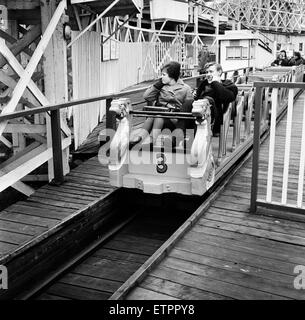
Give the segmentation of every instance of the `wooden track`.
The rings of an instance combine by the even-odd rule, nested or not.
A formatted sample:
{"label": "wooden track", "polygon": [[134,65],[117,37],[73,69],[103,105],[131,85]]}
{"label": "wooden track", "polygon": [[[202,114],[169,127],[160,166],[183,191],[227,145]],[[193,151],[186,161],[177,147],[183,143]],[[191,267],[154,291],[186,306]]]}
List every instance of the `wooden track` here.
{"label": "wooden track", "polygon": [[[287,211],[275,217],[265,215],[270,213],[261,209],[259,213],[264,215],[254,215],[249,213],[250,201],[251,161],[248,161],[237,173],[207,210],[203,213],[197,222],[176,243],[171,251],[147,273],[143,280],[130,291],[123,287],[111,298],[138,299],[204,299],[304,299],[304,292],[294,289],[293,282],[296,276],[293,272],[295,265],[305,265],[305,216],[292,216]],[[285,127],[285,121],[281,121],[277,129],[278,138],[276,148],[280,156],[284,141],[280,137]],[[294,111],[296,119],[301,119],[305,96],[304,92],[295,105]],[[265,191],[265,165],[262,161],[260,171],[261,177],[259,187],[260,195]],[[261,159],[266,160],[267,140],[261,148]],[[299,140],[300,128],[296,124],[294,142]],[[298,166],[296,158],[292,156],[294,160],[293,165]]]}
{"label": "wooden track", "polygon": [[151,209],[145,208],[145,213],[143,209],[136,219],[114,236],[80,264],[73,268],[65,275],[61,277],[41,294],[35,298],[39,300],[60,299],[69,299],[88,300],[107,299],[149,258],[184,221],[190,212],[185,209],[184,212],[170,212],[170,210],[160,210],[160,208]]}
{"label": "wooden track", "polygon": [[58,186],[46,185],[38,190],[26,200],[15,203],[0,212],[0,265],[4,265],[8,268],[9,274],[10,290],[0,292],[0,299],[4,296],[14,294],[20,287],[24,287],[24,283],[41,272],[48,272],[60,259],[78,251],[80,247],[86,243],[87,239],[94,235],[98,226],[102,226],[118,211],[113,206],[118,195],[113,187],[109,186],[108,179],[108,170],[100,165],[96,157],[75,169],[66,177],[64,185]]}

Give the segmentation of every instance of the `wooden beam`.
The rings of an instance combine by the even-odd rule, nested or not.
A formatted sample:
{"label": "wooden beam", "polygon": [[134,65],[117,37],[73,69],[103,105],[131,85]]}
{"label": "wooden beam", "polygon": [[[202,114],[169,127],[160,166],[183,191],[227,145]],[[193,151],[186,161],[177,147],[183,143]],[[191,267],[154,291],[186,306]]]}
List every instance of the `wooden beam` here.
{"label": "wooden beam", "polygon": [[0,5],[2,5],[6,6],[8,10],[25,10],[34,9],[40,6],[40,0],[25,0],[27,1],[21,0],[0,0]]}
{"label": "wooden beam", "polygon": [[73,10],[75,18],[76,19],[79,30],[82,31],[83,27],[82,29],[82,24],[80,19],[79,14],[77,7],[78,6],[73,6]]}
{"label": "wooden beam", "polygon": [[[21,157],[17,160],[1,170],[8,173],[0,177],[0,192],[6,189],[11,186],[17,182],[32,171],[40,166],[47,161],[52,158],[52,149],[47,147],[46,145],[42,145]],[[66,138],[62,144],[62,149],[66,149],[71,143],[71,138]]]}
{"label": "wooden beam", "polygon": [[[7,46],[12,52],[15,56],[17,55],[24,50],[41,35],[41,27],[42,26],[39,25],[35,26],[26,34],[20,39],[11,45]],[[5,58],[1,55],[0,58],[0,68],[4,68],[3,67],[7,62]]]}
{"label": "wooden beam", "polygon": [[0,139],[0,141],[4,144],[9,148],[11,148],[13,146],[12,143],[3,136],[1,136]]}
{"label": "wooden beam", "polygon": [[[23,150],[13,156],[0,164],[0,176],[2,176],[6,174],[6,170],[3,168],[7,167],[18,159],[23,156],[27,153],[33,150],[39,146],[41,144],[38,142],[34,142]],[[34,194],[34,190],[28,186],[20,182],[17,182],[10,187],[12,187],[20,192],[26,194],[24,195],[30,196],[33,192]]]}
{"label": "wooden beam", "polygon": [[[24,71],[22,67],[16,58],[10,51],[11,50],[7,50],[7,47],[3,46],[2,51],[3,55],[10,61],[10,65],[21,78],[23,76],[22,75]],[[34,80],[29,80],[28,86],[33,95],[41,104],[45,106],[50,105],[50,103],[48,99],[44,96],[40,90],[33,81]],[[5,81],[15,87],[15,82],[2,71],[0,71],[0,77],[1,75],[0,82],[2,78],[2,80]],[[63,132],[68,136],[71,134],[70,130],[67,125],[63,120],[61,124]],[[58,82],[57,78],[54,80]],[[53,65],[56,65],[55,61]],[[58,87],[62,89],[64,88]],[[65,87],[64,89],[67,90]],[[24,91],[27,92],[27,90]],[[54,94],[54,92],[51,93]]]}
{"label": "wooden beam", "polygon": [[21,179],[23,183],[24,182],[36,182],[40,181],[39,182],[43,181],[48,182],[49,180],[48,176],[47,174],[33,175],[29,174],[31,175],[28,175]]}
{"label": "wooden beam", "polygon": [[[0,70],[0,82],[1,82],[13,90],[16,87],[17,83],[13,78],[7,75],[4,71]],[[39,108],[40,104],[33,95],[28,89],[26,89],[23,94],[23,97],[32,105]]]}
{"label": "wooden beam", "polygon": [[[35,82],[42,80],[44,76],[43,71],[37,71],[39,72],[35,72],[32,77],[32,80]],[[8,76],[15,81],[16,84],[17,82],[17,80],[21,77],[14,72],[12,73],[4,73]],[[3,83],[2,84],[0,80],[0,93],[4,88],[5,90],[8,86]]]}
{"label": "wooden beam", "polygon": [[[14,111],[29,82],[30,82],[31,77],[35,70],[41,58],[46,47],[50,40],[63,13],[67,3],[63,0],[58,6],[57,10],[53,17],[36,49],[26,69],[15,88],[13,94],[12,98],[8,104],[3,111],[5,113]],[[0,41],[0,51],[3,55],[8,50],[10,52],[5,44],[4,40]],[[0,136],[3,132],[7,123],[8,122],[2,122],[0,125]]]}
{"label": "wooden beam", "polygon": [[[7,41],[8,43],[13,44],[18,41],[17,39],[11,36],[11,35],[0,29],[0,37],[1,37]],[[24,51],[27,55],[32,56],[33,52],[32,50],[28,48],[24,48],[23,53]]]}
{"label": "wooden beam", "polygon": [[41,23],[40,14],[40,8],[36,8],[38,9],[20,10],[9,10],[8,13],[8,19],[12,21],[16,21],[21,24],[36,25]]}
{"label": "wooden beam", "polygon": [[[52,40],[47,47],[44,53],[44,60],[43,64],[44,68],[44,75],[45,95],[50,103],[57,103],[66,102],[68,99],[68,87],[67,64],[67,49],[65,40],[63,39],[62,26],[63,22],[59,20],[58,27],[53,32]],[[41,9],[42,31],[46,30],[50,24],[58,7],[56,7],[55,1],[41,0]],[[67,149],[62,153],[64,174],[69,173],[69,150]],[[52,143],[51,120],[48,115],[46,119],[47,123],[47,132],[48,148],[52,148]],[[71,133],[62,115],[60,124],[66,135],[70,137]],[[51,181],[54,177],[54,169],[53,162],[49,160],[48,167],[49,178]]]}
{"label": "wooden beam", "polygon": [[69,43],[68,47],[72,46],[73,42],[74,43],[86,32],[97,22],[105,15],[106,15],[108,11],[116,5],[120,0],[114,0],[102,13],[87,26],[84,30],[79,33],[75,39]]}
{"label": "wooden beam", "polygon": [[46,133],[46,126],[44,125],[28,124],[24,124],[21,123],[17,124],[8,124],[5,130],[6,133],[30,133],[28,134],[36,133],[43,134],[41,133]]}
{"label": "wooden beam", "polygon": [[[12,185],[10,186],[15,189],[21,193],[26,194],[24,195],[28,196],[32,195],[35,191],[34,189],[24,183],[20,181],[18,181]],[[6,173],[2,171],[0,171],[0,177],[5,175]]]}

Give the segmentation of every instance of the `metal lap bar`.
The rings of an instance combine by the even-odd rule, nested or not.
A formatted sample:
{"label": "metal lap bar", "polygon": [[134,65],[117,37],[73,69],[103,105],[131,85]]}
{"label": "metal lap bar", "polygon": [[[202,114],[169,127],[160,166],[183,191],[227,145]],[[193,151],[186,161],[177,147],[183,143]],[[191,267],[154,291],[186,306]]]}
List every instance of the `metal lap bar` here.
{"label": "metal lap bar", "polygon": [[142,117],[157,117],[164,118],[183,119],[187,120],[194,119],[195,121],[196,117],[191,113],[175,112],[153,111],[130,111],[130,114],[135,116]]}

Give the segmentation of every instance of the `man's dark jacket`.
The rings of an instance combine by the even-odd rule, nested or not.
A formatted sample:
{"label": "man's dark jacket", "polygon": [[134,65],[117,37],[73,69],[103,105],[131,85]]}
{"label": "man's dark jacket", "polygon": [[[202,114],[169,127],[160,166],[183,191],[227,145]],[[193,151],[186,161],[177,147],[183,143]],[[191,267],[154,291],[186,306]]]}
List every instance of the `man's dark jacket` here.
{"label": "man's dark jacket", "polygon": [[215,102],[215,122],[213,132],[219,133],[220,129],[220,126],[223,122],[223,115],[226,111],[229,105],[229,103],[235,101],[236,97],[238,93],[238,89],[234,83],[230,80],[225,80],[220,82],[214,81],[209,84],[205,78],[199,86],[196,92],[195,96],[195,100],[201,99],[205,97],[211,97]]}

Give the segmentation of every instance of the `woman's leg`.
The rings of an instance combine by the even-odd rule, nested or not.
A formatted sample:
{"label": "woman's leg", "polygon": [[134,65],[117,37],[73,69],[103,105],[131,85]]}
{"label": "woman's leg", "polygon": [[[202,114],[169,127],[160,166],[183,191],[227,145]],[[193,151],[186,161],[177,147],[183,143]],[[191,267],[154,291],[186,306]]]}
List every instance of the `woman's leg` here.
{"label": "woman's leg", "polygon": [[147,118],[144,123],[142,127],[142,129],[146,131],[148,133],[150,133],[153,126],[154,120],[154,118]]}
{"label": "woman's leg", "polygon": [[130,142],[133,143],[138,143],[142,140],[149,134],[152,128],[154,120],[153,118],[147,118],[144,123],[142,127],[136,136],[131,137]]}
{"label": "woman's leg", "polygon": [[153,122],[152,133],[152,142],[155,143],[163,128],[164,124],[164,119],[162,118],[155,118]]}

